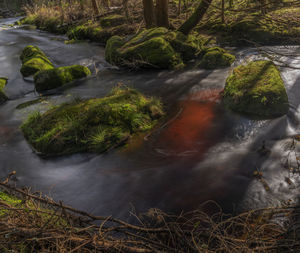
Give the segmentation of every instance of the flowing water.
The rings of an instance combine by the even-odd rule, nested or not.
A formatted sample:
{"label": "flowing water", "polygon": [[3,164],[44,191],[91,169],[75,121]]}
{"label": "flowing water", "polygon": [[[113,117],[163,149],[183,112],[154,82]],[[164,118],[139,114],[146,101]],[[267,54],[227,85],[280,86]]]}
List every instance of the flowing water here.
{"label": "flowing water", "polygon": [[[13,19],[0,20],[0,76],[8,77],[9,81],[5,90],[10,100],[0,107],[0,178],[5,178],[12,169],[17,172],[17,186],[29,186],[77,208],[102,215],[113,215],[119,217],[127,217],[132,208],[139,212],[155,207],[174,212],[196,208],[206,200],[215,200],[226,211],[233,211],[291,202],[290,199],[296,200],[300,192],[300,181],[297,172],[297,153],[289,151],[293,147],[298,148],[298,142],[288,137],[299,133],[300,75],[300,57],[295,56],[300,53],[300,47],[273,47],[264,49],[275,51],[282,64],[290,64],[294,68],[281,68],[282,76],[285,82],[290,102],[290,110],[287,116],[271,120],[252,120],[225,110],[221,104],[220,95],[230,69],[210,71],[193,68],[177,71],[122,71],[110,66],[104,59],[104,48],[96,44],[86,43],[66,45],[63,37],[35,30],[7,26]],[[80,97],[84,99],[104,96],[115,86],[122,84],[133,87],[146,94],[161,97],[170,118],[148,136],[137,138],[128,146],[105,154],[78,154],[55,158],[44,159],[35,154],[24,138],[19,128],[22,121],[31,113],[37,110],[44,111],[51,106]],[[24,81],[19,71],[21,66],[19,57],[23,48],[30,44],[37,45],[48,55],[55,65],[60,66],[75,64],[82,64],[92,68],[93,76],[87,79],[78,81],[63,89],[59,89],[44,96],[42,103],[22,109],[15,109],[19,104],[36,99],[39,95],[34,90],[34,86],[31,80]],[[260,57],[256,49],[237,49],[237,64],[248,59]],[[263,172],[263,179],[255,178],[252,173],[256,170]],[[289,165],[285,166],[287,156]],[[261,149],[263,142],[266,149]]]}

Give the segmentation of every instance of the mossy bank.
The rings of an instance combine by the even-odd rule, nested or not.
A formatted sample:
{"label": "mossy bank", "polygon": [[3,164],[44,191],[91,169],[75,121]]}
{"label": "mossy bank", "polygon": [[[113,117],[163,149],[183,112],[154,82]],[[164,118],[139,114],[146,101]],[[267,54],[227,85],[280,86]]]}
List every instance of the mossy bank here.
{"label": "mossy bank", "polygon": [[123,36],[135,33],[136,29],[136,25],[128,25],[125,18],[121,15],[115,14],[102,17],[99,21],[92,20],[88,21],[81,21],[74,24],[61,24],[61,19],[58,12],[56,15],[50,16],[48,17],[44,15],[33,14],[26,17],[17,24],[34,25],[39,29],[54,33],[63,34],[67,34],[68,38],[73,41],[86,40],[105,44],[109,38],[115,35],[119,35]]}
{"label": "mossy bank", "polygon": [[151,129],[163,115],[163,110],[160,100],[153,98],[147,98],[135,90],[126,88],[114,88],[109,95],[103,98],[92,99],[84,101],[78,101],[61,105],[50,110],[43,114],[37,113],[32,114],[22,125],[21,128],[25,137],[35,150],[46,155],[59,155],[80,152],[95,152],[100,153],[126,142],[128,138],[136,133],[146,131]]}
{"label": "mossy bank", "polygon": [[234,69],[232,74],[227,79],[223,96],[223,101],[227,107],[237,112],[269,118],[283,115],[287,113],[289,106],[288,99],[284,84],[279,71],[275,65],[270,61],[255,61],[246,65],[242,65]]}

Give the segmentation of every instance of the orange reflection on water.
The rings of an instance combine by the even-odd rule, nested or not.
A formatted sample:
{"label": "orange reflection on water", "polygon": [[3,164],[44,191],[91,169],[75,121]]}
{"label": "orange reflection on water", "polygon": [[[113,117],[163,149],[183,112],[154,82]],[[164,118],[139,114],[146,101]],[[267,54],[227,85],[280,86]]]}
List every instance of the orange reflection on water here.
{"label": "orange reflection on water", "polygon": [[210,146],[209,134],[213,127],[214,119],[216,115],[216,102],[219,98],[220,90],[204,90],[192,94],[188,99],[181,102],[182,111],[180,115],[174,120],[170,124],[164,132],[162,136],[162,139],[167,148],[177,153],[188,152],[202,152]]}

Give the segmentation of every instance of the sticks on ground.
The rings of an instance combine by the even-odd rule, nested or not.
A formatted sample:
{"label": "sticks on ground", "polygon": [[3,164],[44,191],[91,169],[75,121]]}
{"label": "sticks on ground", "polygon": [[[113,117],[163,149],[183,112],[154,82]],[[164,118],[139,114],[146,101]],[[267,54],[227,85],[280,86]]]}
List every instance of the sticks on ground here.
{"label": "sticks on ground", "polygon": [[132,224],[110,217],[95,216],[62,204],[41,196],[33,194],[26,190],[18,189],[6,183],[0,183],[0,191],[18,197],[13,201],[8,201],[3,198],[0,202],[0,252],[9,250],[20,251],[24,248],[30,252],[139,252],[143,253],[154,252],[272,252],[276,250],[300,250],[300,245],[297,241],[298,227],[293,225],[299,216],[300,207],[271,208],[249,211],[233,217],[224,215],[221,211],[213,215],[209,215],[200,209],[188,213],[177,215],[167,214],[157,209],[151,209],[146,213],[137,217],[137,224]]}

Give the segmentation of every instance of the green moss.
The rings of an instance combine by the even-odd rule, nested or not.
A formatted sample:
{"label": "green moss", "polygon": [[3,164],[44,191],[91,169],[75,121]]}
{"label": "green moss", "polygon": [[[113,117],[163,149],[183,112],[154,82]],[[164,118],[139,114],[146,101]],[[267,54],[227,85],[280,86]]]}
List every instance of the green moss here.
{"label": "green moss", "polygon": [[[53,219],[54,211],[49,209],[43,208],[39,202],[38,206],[37,203],[32,200],[23,201],[15,196],[12,195],[0,190],[0,202],[3,202],[4,204],[0,211],[0,218],[4,217],[10,213],[8,212],[14,212],[5,208],[7,207],[12,207],[19,208],[25,211],[25,215],[31,216],[31,215],[35,217],[38,215],[41,219],[42,223],[46,223],[50,226],[54,226],[56,228],[63,228],[68,225],[68,222],[64,219],[60,217],[56,218],[58,219]],[[42,212],[29,212],[29,209],[36,210]]]}
{"label": "green moss", "polygon": [[60,16],[56,15],[57,16],[48,16],[43,13],[39,13],[41,14],[37,14],[29,15],[22,19],[21,19],[19,24],[25,24],[34,25],[39,29],[54,33],[62,34],[66,33],[69,28],[67,27],[69,26],[62,26]]}
{"label": "green moss", "polygon": [[127,25],[121,25],[116,27],[108,28],[103,28],[97,24],[90,23],[86,23],[75,27],[69,30],[67,34],[68,38],[71,40],[89,40],[91,41],[105,44],[108,40],[110,38],[115,35],[126,35],[131,33],[134,32],[134,27],[131,27]]}
{"label": "green moss", "polygon": [[79,79],[87,76],[92,74],[91,73],[90,71],[87,67],[79,65],[72,65],[74,66],[70,66],[55,68],[38,72],[34,77],[34,81],[36,90],[40,92],[41,91],[52,89],[60,87],[77,79]]}
{"label": "green moss", "polygon": [[269,61],[256,61],[244,66],[244,65],[238,67],[234,69],[232,74],[227,79],[224,91],[223,101],[227,107],[235,111],[264,117],[271,117],[280,116],[287,113],[289,106],[288,99],[282,78],[281,78],[280,73],[274,64]]}
{"label": "green moss", "polygon": [[160,37],[154,37],[139,44],[132,46],[125,47],[126,45],[119,50],[120,54],[125,61],[132,62],[137,65],[143,67],[169,68],[173,68],[179,65],[183,64],[179,54],[174,51],[172,47],[164,38]]}
{"label": "green moss", "polygon": [[163,27],[157,27],[159,28],[155,28],[141,31],[142,32],[138,33],[134,36],[128,41],[126,43],[124,46],[125,47],[131,47],[139,44],[156,37],[160,37],[163,36],[168,33],[168,29]]}
{"label": "green moss", "polygon": [[201,48],[200,44],[196,42],[193,37],[188,37],[179,32],[171,32],[167,29],[162,27],[145,30],[137,34],[127,41],[123,40],[119,37],[113,37],[107,42],[106,53],[106,60],[113,64],[124,66],[163,68],[176,68],[184,65],[183,63],[197,57],[197,53]]}
{"label": "green moss", "polygon": [[[21,200],[2,191],[0,191],[0,202],[4,202],[6,205],[10,206],[15,207],[21,204],[22,202]],[[0,210],[0,217],[6,214],[7,214],[7,210]]]}
{"label": "green moss", "polygon": [[68,103],[50,110],[43,114],[37,113],[33,114],[25,121],[21,127],[26,138],[35,149],[43,154],[53,155],[57,155],[81,152],[97,152],[101,153],[126,141],[128,137],[136,133],[146,131],[152,128],[163,114],[161,104],[159,100],[152,98],[147,98],[135,90],[116,88],[107,97],[78,102]]}
{"label": "green moss", "polygon": [[22,63],[24,63],[29,60],[33,58],[34,58],[38,57],[43,58],[50,64],[51,64],[51,62],[47,57],[43,51],[36,46],[29,45],[24,48],[20,56]]}
{"label": "green moss", "polygon": [[7,78],[1,77],[0,78],[0,104],[2,104],[8,100],[8,98],[3,90],[7,83]]}
{"label": "green moss", "polygon": [[38,72],[42,70],[49,70],[53,69],[53,65],[48,63],[48,62],[45,58],[41,57],[35,57],[37,58],[33,58],[24,63],[21,68],[20,71],[24,77],[27,77],[33,75]]}
{"label": "green moss", "polygon": [[126,20],[125,19],[123,16],[119,15],[115,14],[117,15],[112,15],[105,17],[100,20],[100,24],[103,28],[112,27],[118,26],[124,24]]}
{"label": "green moss", "polygon": [[203,34],[207,34],[217,37],[217,44],[221,44],[233,46],[242,46],[247,45],[252,46],[256,43],[264,45],[275,45],[296,44],[300,37],[300,8],[292,7],[283,7],[270,9],[266,15],[256,11],[250,12],[229,12],[226,16],[226,24],[220,23],[219,13],[215,12],[211,13],[210,20],[207,22],[203,22],[199,27],[199,33]]}
{"label": "green moss", "polygon": [[53,65],[51,62],[44,53],[38,47],[29,45],[31,46],[29,46],[25,47],[20,56],[20,58],[22,62],[23,63],[21,68],[20,71],[24,77],[27,77],[33,75],[38,72],[42,70],[46,70],[53,69]]}
{"label": "green moss", "polygon": [[108,41],[106,45],[105,52],[105,60],[113,64],[119,65],[118,63],[121,58],[121,57],[117,49],[121,48],[125,43],[123,39],[119,36],[112,36]]}
{"label": "green moss", "polygon": [[34,25],[38,17],[37,15],[29,15],[23,18],[19,21],[18,25],[25,24],[27,24]]}
{"label": "green moss", "polygon": [[231,65],[235,60],[235,56],[231,54],[230,54],[225,50],[221,48],[217,47],[213,47],[206,50],[203,56],[200,64],[202,68],[211,69],[222,68],[231,66]]}

